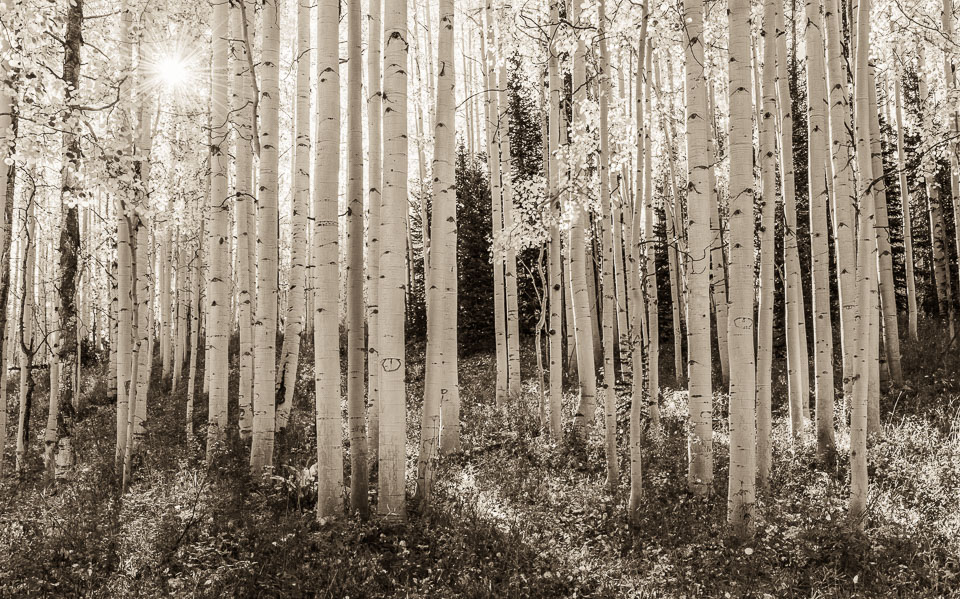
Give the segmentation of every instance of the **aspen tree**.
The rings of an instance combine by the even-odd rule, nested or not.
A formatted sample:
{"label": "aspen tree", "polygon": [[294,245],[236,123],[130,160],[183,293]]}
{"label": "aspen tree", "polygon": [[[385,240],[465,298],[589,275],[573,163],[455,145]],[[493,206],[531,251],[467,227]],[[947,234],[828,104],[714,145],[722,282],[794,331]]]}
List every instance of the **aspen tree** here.
{"label": "aspen tree", "polygon": [[710,493],[713,479],[712,401],[710,351],[709,276],[710,216],[709,196],[705,172],[709,161],[706,144],[707,137],[706,80],[704,71],[703,4],[702,0],[683,0],[683,17],[685,32],[685,66],[688,175],[688,208],[687,212],[688,254],[686,271],[688,282],[688,317],[687,321],[689,396],[688,454],[689,460],[688,485],[691,491],[699,495]]}
{"label": "aspen tree", "polygon": [[550,40],[547,47],[548,57],[549,110],[548,119],[548,199],[550,206],[549,252],[548,279],[550,288],[548,300],[549,310],[549,428],[551,436],[558,441],[562,436],[561,409],[562,405],[563,323],[563,308],[562,243],[559,222],[561,206],[560,201],[560,166],[558,158],[560,135],[560,112],[563,93],[559,69],[559,50],[556,46],[560,17],[560,0],[550,0]]}
{"label": "aspen tree", "polygon": [[347,84],[347,176],[346,199],[347,203],[346,226],[346,303],[347,369],[347,399],[351,465],[351,509],[359,512],[362,518],[368,514],[368,489],[364,386],[364,358],[365,350],[363,312],[363,190],[362,127],[361,0],[349,0],[347,12],[348,33]]}
{"label": "aspen tree", "polygon": [[[585,440],[595,419],[596,405],[596,378],[594,340],[592,329],[593,316],[590,304],[593,300],[589,290],[587,278],[592,276],[592,265],[587,263],[585,227],[589,220],[584,207],[577,201],[573,207],[574,213],[571,225],[568,258],[570,266],[577,353],[578,372],[580,380],[580,398],[576,412],[574,426],[579,437]],[[572,129],[576,130],[585,119],[583,109],[586,98],[586,51],[584,41],[578,37],[576,48],[573,57],[573,118]],[[567,9],[575,28],[580,25],[581,10],[576,0],[572,0]]]}
{"label": "aspen tree", "polygon": [[650,176],[644,156],[648,148],[644,141],[647,137],[643,106],[643,88],[641,84],[646,58],[649,21],[649,0],[644,0],[641,11],[640,41],[637,50],[636,97],[635,120],[637,131],[637,162],[635,203],[628,228],[629,247],[627,252],[630,265],[629,280],[630,292],[630,341],[633,364],[633,384],[631,401],[629,439],[630,485],[628,516],[631,526],[639,525],[641,503],[643,496],[643,461],[642,457],[643,427],[642,383],[644,376],[640,339],[641,307],[641,294],[638,265],[640,257],[639,238],[639,204],[642,197],[641,186]]}
{"label": "aspen tree", "polygon": [[460,450],[460,405],[458,371],[457,314],[457,199],[455,169],[456,143],[456,75],[454,53],[454,5],[452,1],[442,0],[439,5],[438,66],[437,95],[433,168],[433,192],[432,243],[438,254],[431,257],[430,268],[439,276],[437,281],[430,281],[440,289],[442,322],[440,336],[442,386],[438,400],[441,412],[440,451],[445,454]]}
{"label": "aspen tree", "polygon": [[278,161],[279,63],[280,25],[276,0],[263,0],[262,25],[261,97],[259,101],[259,141],[260,153],[258,234],[259,238],[258,275],[258,292],[255,323],[255,360],[251,462],[251,471],[256,475],[273,466],[275,431],[276,355],[278,237],[277,233],[278,211]]}
{"label": "aspen tree", "polygon": [[321,519],[342,514],[344,487],[343,481],[340,344],[338,314],[339,274],[338,205],[340,154],[339,0],[320,0],[316,30],[317,48],[317,92],[316,117],[317,129],[314,159],[314,213],[313,262],[315,266],[314,303],[314,362],[318,471],[318,490],[317,517]]}
{"label": "aspen tree", "polygon": [[830,292],[829,237],[827,218],[829,195],[827,184],[827,151],[826,116],[827,100],[824,67],[824,49],[820,0],[807,0],[805,6],[806,25],[804,31],[806,50],[806,75],[808,95],[808,178],[811,258],[811,270],[813,285],[813,303],[815,348],[814,359],[817,453],[820,458],[829,463],[835,458],[834,421],[833,337]]}
{"label": "aspen tree", "polygon": [[403,520],[405,516],[406,414],[404,308],[405,285],[404,270],[404,243],[407,208],[407,171],[408,159],[407,128],[408,92],[407,71],[407,0],[391,0],[385,5],[384,22],[383,116],[384,150],[384,187],[381,221],[379,303],[381,315],[379,329],[380,405],[379,490],[378,513],[390,519]]}
{"label": "aspen tree", "polygon": [[664,198],[665,228],[667,244],[668,264],[670,276],[670,285],[674,350],[674,373],[677,387],[684,384],[684,376],[682,342],[682,327],[681,316],[683,301],[681,289],[681,277],[679,255],[679,237],[677,233],[675,207],[679,197],[676,182],[673,149],[672,117],[673,113],[672,90],[665,90],[661,81],[659,62],[654,71],[656,88],[659,94],[661,128],[663,129],[669,174],[669,192]]}
{"label": "aspen tree", "polygon": [[785,323],[787,342],[787,364],[791,438],[796,440],[802,437],[806,420],[809,416],[808,398],[809,394],[803,383],[805,379],[803,370],[808,368],[806,345],[802,342],[801,328],[804,306],[797,241],[796,199],[794,174],[792,101],[790,96],[787,72],[787,50],[783,10],[776,12],[777,50],[777,97],[779,112],[779,160],[784,220],[784,235]]}
{"label": "aspen tree", "polygon": [[366,258],[367,332],[368,349],[367,356],[368,432],[368,448],[371,463],[378,462],[379,438],[379,369],[378,365],[379,319],[378,291],[379,277],[379,251],[381,196],[382,190],[382,65],[382,0],[370,0],[368,8],[367,88],[368,185],[367,202]]}
{"label": "aspen tree", "polygon": [[427,294],[427,348],[425,394],[422,417],[420,451],[418,461],[417,498],[425,504],[430,502],[435,478],[441,422],[448,437],[446,451],[454,449],[459,438],[456,433],[447,432],[447,427],[459,428],[459,415],[455,413],[451,395],[455,393],[448,372],[456,369],[456,346],[448,341],[447,322],[455,322],[456,300],[451,287],[451,281],[456,275],[456,191],[454,167],[455,121],[455,80],[453,54],[454,9],[452,0],[441,0],[439,7],[440,17],[436,122],[433,167],[433,203],[431,245]]}
{"label": "aspen tree", "polygon": [[[16,148],[16,134],[17,120],[15,116],[16,100],[11,80],[2,77],[0,81],[0,193],[3,199],[0,205],[0,374],[0,454],[0,476],[4,471],[3,448],[6,444],[8,420],[7,375],[10,360],[8,325],[8,300],[11,282],[11,269],[12,265],[11,252],[13,205],[16,177],[16,169],[15,162],[7,166],[6,159],[10,158]],[[0,72],[7,71],[8,65],[2,57],[8,47],[3,36],[0,36]]]}
{"label": "aspen tree", "polygon": [[171,331],[173,327],[170,317],[170,305],[171,274],[170,261],[171,249],[169,241],[170,227],[165,227],[160,236],[159,269],[159,291],[160,299],[158,309],[160,316],[160,331],[161,377],[165,380],[170,377],[173,358],[171,340]]}
{"label": "aspen tree", "polygon": [[189,353],[186,411],[186,436],[188,444],[192,444],[194,440],[194,427],[193,423],[194,403],[194,398],[196,394],[196,383],[201,317],[200,313],[201,301],[201,282],[202,272],[204,227],[201,219],[196,238],[196,244],[190,264],[191,276],[190,305],[190,320]]}
{"label": "aspen tree", "polygon": [[246,41],[252,24],[243,0],[238,0],[237,4],[232,5],[232,53],[233,57],[232,116],[235,132],[236,173],[234,180],[234,204],[237,233],[237,282],[238,286],[239,356],[238,422],[241,439],[248,440],[251,435],[253,412],[254,339],[252,318],[256,268],[254,252],[256,229],[256,221],[252,218],[254,205],[253,174],[253,90],[247,79],[251,61]]}
{"label": "aspen tree", "polygon": [[757,436],[757,481],[762,490],[769,487],[772,459],[771,433],[772,425],[772,403],[771,399],[774,307],[775,213],[777,202],[776,174],[777,164],[776,139],[776,74],[777,66],[775,25],[777,21],[776,12],[782,9],[779,0],[764,0],[761,35],[763,40],[762,93],[762,117],[759,124],[761,196],[760,201],[760,254],[757,350],[757,378],[756,382],[757,406],[756,432]]}
{"label": "aspen tree", "polygon": [[[521,386],[519,316],[517,284],[517,253],[512,238],[514,227],[514,211],[511,139],[509,134],[511,116],[510,112],[509,81],[506,64],[508,60],[503,49],[505,34],[501,31],[493,51],[499,65],[498,85],[499,97],[498,137],[501,163],[500,169],[503,212],[503,229],[506,234],[507,246],[505,253],[506,260],[504,273],[506,310],[506,331],[508,362],[508,393],[511,398],[519,397]],[[489,11],[492,5],[491,0],[487,4]]]}
{"label": "aspen tree", "polygon": [[753,153],[753,97],[751,89],[751,45],[750,0],[731,0],[729,8],[729,100],[730,122],[729,144],[730,156],[729,208],[730,246],[729,256],[730,288],[727,338],[730,358],[729,415],[730,437],[730,463],[727,522],[739,534],[752,533],[754,526],[756,463],[755,404],[756,394],[754,350],[754,228],[753,205],[753,164],[746,158]]}
{"label": "aspen tree", "polygon": [[211,114],[213,128],[211,132],[211,183],[207,210],[209,245],[209,269],[206,284],[207,294],[206,329],[205,342],[208,348],[205,370],[209,372],[210,380],[208,423],[206,455],[208,462],[213,458],[216,445],[224,441],[227,423],[227,403],[229,370],[228,359],[230,331],[229,304],[229,232],[228,227],[230,206],[227,191],[229,138],[229,99],[228,62],[230,31],[229,4],[219,1],[213,6]]}
{"label": "aspen tree", "polygon": [[600,190],[602,245],[602,281],[603,379],[602,385],[605,440],[604,444],[607,476],[606,487],[612,490],[616,488],[619,476],[616,440],[616,379],[614,369],[614,325],[615,313],[614,253],[612,229],[612,200],[610,190],[610,151],[609,128],[610,65],[606,37],[606,0],[599,0],[598,9],[599,25],[597,35],[599,42],[599,63],[598,67],[599,85]]}
{"label": "aspen tree", "polygon": [[278,432],[285,429],[291,412],[299,362],[301,336],[304,326],[306,303],[306,264],[308,260],[307,231],[310,197],[310,105],[311,98],[310,81],[311,58],[310,21],[311,3],[307,0],[297,0],[297,29],[295,123],[294,185],[290,219],[292,224],[291,265],[289,275],[289,296],[284,323],[284,330],[278,374],[276,425]]}
{"label": "aspen tree", "polygon": [[[956,66],[954,62],[954,0],[943,0],[941,14],[941,27],[946,43],[943,49],[943,65],[945,81],[945,86],[947,90],[947,118],[949,122],[950,132],[949,154],[950,166],[951,195],[954,219],[954,223],[960,222],[960,175],[960,145],[957,140],[960,135],[960,116],[954,96],[956,88]],[[960,259],[960,229],[955,224],[954,238],[958,259]]]}
{"label": "aspen tree", "polygon": [[[659,380],[659,311],[656,259],[656,235],[654,226],[655,212],[653,191],[652,144],[651,127],[644,127],[644,143],[643,218],[644,258],[641,264],[641,273],[646,306],[646,316],[649,329],[648,337],[645,344],[647,361],[647,387],[648,413],[651,430],[656,434],[660,429],[659,408],[660,387]],[[650,74],[652,62],[652,48],[647,40],[648,45],[645,55],[643,71],[644,75],[643,112],[652,123]]]}
{"label": "aspen tree", "polygon": [[15,470],[19,474],[25,471],[26,449],[29,438],[29,420],[35,384],[32,371],[36,345],[34,329],[36,258],[36,193],[35,172],[30,173],[30,191],[25,200],[23,227],[20,240],[22,259],[22,267],[19,317],[20,359],[19,402],[18,423],[15,453]]}
{"label": "aspen tree", "polygon": [[859,0],[858,12],[856,21],[857,37],[855,60],[855,73],[856,155],[859,174],[857,193],[860,199],[859,214],[857,261],[858,304],[860,312],[857,329],[856,368],[850,426],[850,493],[849,516],[852,525],[862,530],[864,522],[868,484],[867,461],[867,431],[869,386],[872,372],[871,363],[878,359],[876,346],[871,343],[871,329],[879,326],[875,297],[878,291],[877,280],[876,232],[874,225],[874,196],[870,189],[872,174],[870,151],[868,56],[870,49],[870,0]]}
{"label": "aspen tree", "polygon": [[896,385],[903,386],[903,378],[899,342],[899,329],[893,272],[886,189],[883,165],[882,148],[876,85],[875,66],[871,63],[868,67],[868,88],[871,164],[874,177],[870,184],[874,191],[876,228],[879,268],[879,288],[881,304],[881,315],[883,327],[883,346],[891,378]]}
{"label": "aspen tree", "polygon": [[[906,161],[904,146],[904,133],[901,84],[899,69],[897,67],[894,76],[895,86],[894,90],[897,133],[897,164],[899,175],[899,188],[901,204],[902,230],[904,249],[904,260],[908,305],[908,331],[911,338],[914,342],[919,342],[918,329],[918,316],[912,233],[910,196],[905,165]],[[895,56],[894,61],[895,65],[899,68],[899,57]]]}
{"label": "aspen tree", "polygon": [[[947,254],[946,237],[941,204],[941,190],[935,176],[936,165],[931,163],[931,158],[922,161],[926,191],[928,219],[933,260],[933,268],[940,315],[946,314],[948,318],[950,336],[953,336],[955,327],[951,279],[947,262]],[[922,129],[930,132],[932,119],[930,112],[933,108],[925,73],[925,52],[921,45],[919,70],[918,71]]]}
{"label": "aspen tree", "polygon": [[[496,240],[503,228],[501,188],[501,165],[497,141],[499,127],[499,94],[495,92],[497,85],[497,76],[495,60],[492,13],[488,0],[488,6],[485,12],[484,32],[481,38],[481,49],[484,59],[484,85],[487,91],[485,95],[485,125],[488,169],[490,177],[493,239]],[[496,353],[496,404],[502,406],[508,395],[508,359],[503,251],[494,241],[492,252],[493,256],[494,286],[494,310]]]}
{"label": "aspen tree", "polygon": [[855,237],[856,225],[854,210],[856,194],[853,176],[854,155],[849,139],[853,126],[850,115],[846,72],[843,68],[844,61],[838,0],[824,0],[824,20],[827,36],[826,54],[829,119],[831,170],[833,197],[831,219],[836,249],[836,267],[838,282],[844,394],[849,405],[853,376],[852,355],[855,333],[856,308],[858,299],[855,279],[857,244]]}
{"label": "aspen tree", "polygon": [[716,178],[716,164],[722,160],[716,153],[716,126],[714,85],[708,81],[708,103],[707,152],[710,162],[707,169],[708,189],[710,196],[710,223],[713,239],[711,244],[710,288],[716,317],[717,343],[723,384],[729,386],[728,307],[727,276],[727,267],[724,226],[720,218],[720,196],[718,192]]}

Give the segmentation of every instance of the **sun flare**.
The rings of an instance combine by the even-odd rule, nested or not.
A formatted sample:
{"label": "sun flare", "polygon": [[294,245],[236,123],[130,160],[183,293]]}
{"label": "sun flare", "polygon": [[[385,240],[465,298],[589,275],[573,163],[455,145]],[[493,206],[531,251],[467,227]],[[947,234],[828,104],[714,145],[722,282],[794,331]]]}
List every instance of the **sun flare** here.
{"label": "sun flare", "polygon": [[167,56],[157,63],[157,74],[159,78],[165,86],[172,88],[178,87],[185,83],[189,77],[189,73],[186,65],[180,57],[174,56]]}

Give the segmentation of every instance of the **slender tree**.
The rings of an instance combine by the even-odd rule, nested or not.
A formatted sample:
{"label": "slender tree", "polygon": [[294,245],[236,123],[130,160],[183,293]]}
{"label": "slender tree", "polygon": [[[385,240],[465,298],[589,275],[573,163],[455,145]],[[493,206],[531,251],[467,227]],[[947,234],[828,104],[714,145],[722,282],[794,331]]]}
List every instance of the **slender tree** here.
{"label": "slender tree", "polygon": [[384,148],[384,187],[381,223],[379,302],[381,315],[379,328],[380,392],[379,502],[378,513],[391,519],[403,520],[405,516],[406,416],[404,305],[405,290],[404,261],[405,228],[407,209],[407,124],[408,94],[407,63],[408,57],[407,0],[391,0],[385,5],[384,22],[383,116]]}
{"label": "slender tree", "polygon": [[278,240],[277,225],[278,221],[279,61],[280,30],[279,15],[276,0],[264,0],[262,11],[262,58],[260,66],[262,74],[261,97],[258,102],[259,110],[258,142],[260,150],[260,168],[258,185],[258,290],[255,325],[255,364],[251,459],[251,471],[256,475],[273,466],[275,429],[277,293]]}
{"label": "slender tree", "polygon": [[712,395],[710,351],[709,273],[710,219],[709,197],[705,172],[709,159],[706,146],[707,131],[706,80],[704,69],[703,4],[701,0],[683,0],[683,18],[685,31],[686,133],[688,164],[687,252],[688,306],[687,332],[688,342],[689,412],[688,451],[689,459],[688,484],[691,491],[700,495],[709,493],[713,483]]}

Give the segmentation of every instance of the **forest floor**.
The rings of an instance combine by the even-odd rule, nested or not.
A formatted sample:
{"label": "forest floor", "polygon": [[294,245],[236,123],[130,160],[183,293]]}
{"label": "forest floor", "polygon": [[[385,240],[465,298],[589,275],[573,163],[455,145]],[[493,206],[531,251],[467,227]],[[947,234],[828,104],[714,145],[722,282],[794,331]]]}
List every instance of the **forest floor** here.
{"label": "forest floor", "polygon": [[[493,407],[494,365],[489,353],[465,357],[461,363],[463,452],[441,462],[435,502],[427,514],[413,509],[404,526],[352,517],[321,524],[316,521],[310,487],[300,473],[316,460],[310,361],[303,366],[292,424],[280,443],[279,472],[267,485],[250,479],[242,443],[232,443],[213,469],[204,467],[202,447],[185,443],[185,397],[155,386],[143,449],[132,488],[122,498],[113,465],[115,408],[107,402],[102,370],[87,370],[84,404],[75,433],[79,467],[73,480],[56,488],[42,485],[42,426],[46,413],[45,384],[38,385],[30,460],[24,477],[11,475],[12,451],[7,454],[8,473],[0,480],[0,597],[57,596],[126,597],[276,597],[937,597],[960,596],[960,358],[941,343],[904,346],[908,388],[883,396],[883,434],[873,440],[869,454],[871,489],[865,534],[851,533],[846,524],[847,479],[846,436],[840,434],[841,463],[830,472],[818,468],[812,444],[792,450],[785,430],[782,374],[777,375],[773,476],[769,493],[760,495],[756,538],[745,544],[725,535],[727,456],[724,395],[715,397],[715,495],[697,498],[686,491],[685,395],[667,389],[662,404],[663,435],[645,442],[642,525],[632,530],[626,526],[628,389],[621,386],[618,415],[622,476],[616,495],[604,491],[604,463],[598,430],[585,449],[551,441],[539,432],[535,381],[526,381],[522,396],[503,411]],[[423,378],[423,347],[411,347],[409,369],[408,469],[415,469]],[[576,395],[570,390],[565,399],[565,422],[569,422]],[[201,440],[205,408],[196,415]]]}

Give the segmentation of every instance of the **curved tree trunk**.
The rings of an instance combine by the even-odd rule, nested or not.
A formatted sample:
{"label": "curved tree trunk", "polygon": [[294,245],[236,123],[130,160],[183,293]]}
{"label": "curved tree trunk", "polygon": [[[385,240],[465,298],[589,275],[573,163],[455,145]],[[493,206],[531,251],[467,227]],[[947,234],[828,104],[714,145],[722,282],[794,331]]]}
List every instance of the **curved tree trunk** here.
{"label": "curved tree trunk", "polygon": [[284,323],[284,331],[277,377],[277,407],[276,426],[278,431],[284,430],[289,419],[297,380],[301,335],[303,331],[306,306],[306,264],[308,260],[307,229],[310,198],[310,110],[311,94],[310,85],[311,55],[310,16],[312,3],[307,0],[297,0],[297,26],[294,177],[290,219],[292,226],[291,263],[289,274],[289,296]]}

